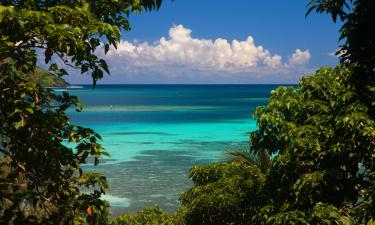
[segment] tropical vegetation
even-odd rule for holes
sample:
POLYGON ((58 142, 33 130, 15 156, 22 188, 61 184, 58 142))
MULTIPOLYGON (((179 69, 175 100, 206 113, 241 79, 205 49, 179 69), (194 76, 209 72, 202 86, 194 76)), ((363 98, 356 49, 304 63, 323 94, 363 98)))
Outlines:
POLYGON ((0 158, 0 224, 108 224, 108 203, 100 199, 101 194, 105 193, 107 186, 106 178, 100 174, 83 171, 81 165, 87 162, 88 158, 92 158, 95 165, 99 163, 99 158, 107 154, 98 142, 100 136, 91 129, 71 124, 65 111, 71 106, 81 111, 81 104, 77 98, 66 93, 59 95, 42 87, 32 79, 24 79, 39 72, 40 56, 44 55, 44 63, 49 65, 49 73, 58 76, 66 75, 66 71, 61 65, 78 69, 83 73, 91 73, 94 86, 104 73, 109 73, 106 62, 97 56, 96 50, 100 48, 106 53, 111 45, 115 47, 120 38, 121 30, 130 30, 128 18, 131 13, 159 9, 162 0, 134 0, 112 1, 108 0, 80 1, 68 1, 62 0, 42 1, 36 0, 16 1, 0 0, 0 158))
MULTIPOLYGON (((375 25, 374 15, 375 5, 373 1, 344 1, 312 0, 309 4, 308 14, 312 11, 331 13, 334 22, 338 18, 343 21, 340 39, 345 41, 338 52, 342 63, 334 68, 321 67, 314 75, 304 77, 297 88, 291 87, 280 87, 272 92, 268 105, 257 108, 254 114, 258 124, 258 129, 250 134, 250 153, 259 154, 265 151, 270 155, 276 154, 268 171, 263 172, 264 181, 255 178, 245 179, 241 184, 252 182, 259 186, 259 191, 253 190, 254 196, 241 195, 245 198, 235 206, 242 206, 242 201, 253 201, 246 206, 255 209, 251 215, 246 215, 246 220, 240 217, 247 212, 236 211, 233 206, 231 212, 237 212, 237 216, 231 216, 225 205, 232 202, 221 198, 221 193, 213 200, 208 193, 215 191, 242 186, 229 183, 212 188, 215 182, 199 183, 182 195, 182 205, 188 208, 188 212, 185 216, 188 224, 372 224, 375 216, 374 200, 375 194, 374 166, 375 150, 375 127, 374 114, 375 100, 374 35, 370 28, 375 25), (217 204, 216 199, 221 199, 221 210, 216 210, 217 204), (190 212, 190 207, 195 212, 199 212, 200 218, 190 212), (197 204, 197 200, 204 202, 206 198, 205 204, 197 204), (219 221, 211 222, 212 218, 219 218, 219 221), (190 202, 185 200, 188 196, 192 198, 190 202)), ((219 165, 211 165, 198 169, 193 167, 191 176, 194 182, 198 170, 207 180, 215 179, 218 169, 209 172, 219 165)), ((233 197, 242 191, 231 191, 233 197)), ((237 176, 231 176, 231 182, 237 176)), ((253 176, 260 173, 253 171, 253 176)), ((246 173, 240 177, 246 178, 246 173)))
POLYGON ((371 0, 310 0, 307 12, 330 13, 334 22, 342 20, 341 36, 342 44, 337 54, 342 62, 334 68, 322 67, 312 75, 304 76, 297 87, 280 87, 273 91, 267 105, 258 107, 253 114, 259 128, 250 134, 249 147, 242 152, 231 153, 235 160, 190 168, 189 175, 193 182, 193 186, 180 195, 181 208, 174 214, 167 214, 157 207, 142 210, 134 215, 122 215, 114 219, 109 218, 108 205, 99 198, 107 187, 105 177, 99 174, 84 172, 80 165, 90 157, 94 158, 95 164, 99 163, 100 155, 107 155, 98 142, 100 136, 92 130, 70 124, 65 110, 72 106, 80 110, 79 99, 67 94, 57 95, 32 81, 25 80, 19 75, 35 73, 37 58, 37 49, 42 49, 51 72, 61 76, 66 72, 53 62, 54 57, 63 59, 63 63, 80 69, 84 73, 91 71, 94 85, 108 70, 106 63, 95 55, 95 50, 102 45, 105 52, 120 39, 120 29, 130 29, 126 17, 132 12, 157 9, 161 1, 105 1, 0 1, 0 72, 1 110, 0 149, 2 153, 0 169, 0 223, 27 224, 205 224, 328 224, 375 224, 375 31, 375 2, 371 0))
POLYGON ((25 74, 22 78, 26 80, 30 80, 44 87, 68 87, 69 85, 63 78, 50 73, 46 70, 40 67, 37 67, 34 74, 33 75, 27 74, 28 75, 25 74))
POLYGON ((340 38, 345 42, 337 53, 342 63, 334 68, 322 67, 313 75, 304 77, 298 87, 280 87, 272 92, 268 105, 258 107, 254 113, 259 128, 250 134, 250 149, 245 153, 234 153, 235 159, 239 157, 247 165, 252 166, 251 170, 245 170, 241 173, 226 175, 236 168, 236 164, 224 163, 192 168, 190 175, 195 185, 181 196, 182 207, 187 209, 184 214, 186 224, 373 224, 375 217, 375 182, 375 160, 375 105, 374 34, 371 29, 375 24, 374 14, 375 10, 375 1, 346 1, 312 0, 309 4, 308 14, 314 10, 319 13, 326 12, 331 14, 334 21, 338 18, 343 21, 340 38), (254 156, 265 152, 275 156, 268 170, 259 171, 259 162, 254 161, 254 156), (246 190, 251 190, 251 195, 247 194, 246 190), (222 182, 224 176, 227 182, 222 182), (240 178, 241 182, 235 183, 240 178))

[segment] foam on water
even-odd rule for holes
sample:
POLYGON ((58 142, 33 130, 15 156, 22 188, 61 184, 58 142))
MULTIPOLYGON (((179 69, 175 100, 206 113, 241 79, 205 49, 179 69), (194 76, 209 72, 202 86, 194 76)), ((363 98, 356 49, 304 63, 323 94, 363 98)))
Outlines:
POLYGON ((130 199, 123 197, 117 197, 112 195, 106 194, 107 195, 102 195, 101 198, 102 200, 109 201, 111 205, 111 206, 122 207, 129 207, 130 205, 130 199))

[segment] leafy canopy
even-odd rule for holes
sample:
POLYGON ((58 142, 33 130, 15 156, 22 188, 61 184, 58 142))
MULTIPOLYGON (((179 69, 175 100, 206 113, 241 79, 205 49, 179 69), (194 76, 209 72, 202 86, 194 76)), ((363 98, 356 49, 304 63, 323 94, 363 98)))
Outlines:
POLYGON ((213 164, 193 167, 189 174, 194 184, 192 188, 183 193, 180 199, 182 206, 180 213, 186 224, 256 224, 289 225, 326 224, 324 225, 375 224, 375 119, 374 46, 375 0, 310 0, 308 14, 314 10, 331 14, 334 21, 340 18, 344 23, 341 32, 341 38, 345 41, 339 52, 342 63, 334 68, 325 67, 318 69, 314 75, 304 77, 298 87, 280 87, 272 91, 268 105, 258 107, 254 113, 259 129, 250 134, 250 152, 231 154, 241 162, 213 164), (256 162, 265 153, 275 156, 269 163, 264 163, 266 169, 259 170, 256 162))
POLYGON ((368 106, 370 114, 374 117, 375 113, 375 32, 373 28, 375 25, 375 1, 371 0, 310 0, 307 15, 313 11, 320 13, 326 13, 331 14, 334 23, 339 17, 343 24, 340 30, 341 34, 339 40, 343 40, 343 43, 336 54, 340 57, 341 62, 346 65, 349 65, 353 68, 353 72, 347 84, 354 87, 359 95, 359 98, 368 106))
POLYGON ((45 56, 45 63, 50 64, 49 71, 57 75, 65 75, 66 71, 58 66, 56 59, 68 66, 79 69, 82 73, 91 72, 94 86, 97 80, 103 77, 104 73, 109 73, 108 67, 105 61, 95 54, 102 45, 105 53, 119 41, 121 32, 131 29, 127 19, 131 13, 159 9, 162 0, 105 0, 81 1, 59 0, 53 1, 26 0, 22 1, 0 1, 0 172, 0 224, 108 224, 108 204, 100 199, 107 187, 106 178, 100 174, 84 172, 81 167, 89 159, 94 159, 94 165, 98 163, 101 156, 107 154, 99 143, 100 136, 91 129, 70 124, 66 111, 70 107, 75 107, 80 111, 81 105, 77 98, 66 93, 59 95, 43 88, 30 79, 22 78, 35 74, 40 53, 45 56))
POLYGON ((322 67, 312 76, 305 76, 297 87, 280 87, 273 91, 267 106, 258 107, 254 113, 259 129, 251 133, 250 145, 252 156, 266 152, 277 155, 272 159, 267 169, 259 170, 257 164, 242 155, 240 162, 216 164, 191 168, 190 174, 195 186, 181 195, 182 211, 187 224, 333 224, 361 224, 375 218, 375 184, 374 176, 375 142, 375 122, 368 113, 367 105, 362 103, 356 92, 347 87, 346 83, 353 72, 350 68, 339 66, 335 68, 322 67))
MULTIPOLYGON (((153 10, 159 8, 162 0, 122 0, 114 1, 110 0, 78 1, 68 1, 64 0, 48 1, 29 0, 27 1, 0 1, 0 62, 8 58, 15 60, 16 64, 22 71, 27 72, 34 70, 37 59, 36 49, 40 49, 44 53, 45 59, 45 63, 50 63, 54 56, 61 59, 64 64, 80 69, 82 73, 90 71, 92 76, 94 85, 98 79, 102 78, 104 73, 109 73, 108 67, 105 61, 96 57, 95 50, 103 44, 105 53, 109 50, 110 44, 116 47, 116 43, 120 38, 121 30, 129 31, 130 27, 128 20, 128 16, 132 13, 144 10, 153 10)), ((51 63, 50 70, 62 75, 66 74, 65 70, 59 68, 56 63, 51 63)))
POLYGON ((181 215, 182 213, 186 224, 244 224, 256 214, 262 204, 263 200, 261 192, 265 179, 265 177, 257 167, 243 163, 235 162, 230 163, 225 163, 211 164, 207 166, 194 166, 190 171, 189 175, 194 183, 194 187, 182 193, 180 199, 182 206, 181 215))
POLYGON ((78 99, 65 93, 61 95, 57 95, 51 91, 44 89, 32 81, 25 81, 17 77, 4 76, 5 71, 1 71, 3 75, 0 79, 0 104, 1 108, 0 119, 1 123, 0 132, 0 152, 1 156, 0 165, 1 169, 0 180, 0 223, 26 224, 34 222, 56 224, 72 221, 84 221, 88 222, 97 220, 106 206, 104 202, 99 199, 100 195, 105 192, 107 185, 105 177, 99 174, 91 173, 83 173, 80 164, 85 163, 89 155, 93 156, 97 165, 100 155, 108 155, 97 142, 101 137, 91 129, 75 126, 70 124, 65 110, 70 107, 81 107, 78 99), (86 208, 90 208, 94 211, 90 215, 86 214, 86 208), (82 187, 89 188, 90 192, 81 192, 82 187), (67 147, 68 143, 75 147, 67 147))
POLYGON ((293 216, 297 212, 299 218, 304 218, 307 222, 314 216, 323 214, 317 214, 316 210, 331 212, 337 212, 336 222, 340 220, 350 220, 353 224, 357 224, 375 216, 373 193, 374 184, 375 122, 368 113, 367 105, 362 103, 356 92, 346 86, 346 81, 352 74, 352 69, 339 66, 335 68, 320 68, 314 76, 307 76, 302 79, 299 88, 281 87, 272 92, 269 105, 257 108, 255 115, 258 123, 259 129, 251 134, 251 145, 254 152, 264 149, 271 153, 278 153, 266 178, 265 191, 269 199, 269 203, 267 215, 272 215, 272 219, 266 220, 271 224, 277 224, 286 216, 293 216))

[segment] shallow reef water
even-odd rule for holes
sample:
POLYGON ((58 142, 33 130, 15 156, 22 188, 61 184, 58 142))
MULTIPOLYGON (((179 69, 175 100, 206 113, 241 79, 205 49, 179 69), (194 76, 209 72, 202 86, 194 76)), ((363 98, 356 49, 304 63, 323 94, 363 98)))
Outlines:
POLYGON ((194 165, 203 165, 214 162, 225 160, 225 151, 239 144, 247 143, 250 132, 256 128, 256 124, 252 117, 252 112, 257 106, 267 104, 271 89, 275 89, 278 85, 98 85, 94 90, 90 85, 77 89, 67 89, 70 93, 79 97, 86 107, 79 114, 73 110, 69 111, 72 123, 83 126, 92 128, 101 135, 103 139, 102 143, 106 150, 112 156, 100 160, 100 165, 95 167, 88 165, 84 166, 84 170, 94 170, 102 173, 107 177, 110 187, 107 194, 102 198, 111 202, 111 212, 115 215, 126 212, 132 213, 147 206, 158 205, 166 211, 174 211, 179 205, 178 201, 179 193, 189 188, 192 184, 188 177, 189 168, 194 165))

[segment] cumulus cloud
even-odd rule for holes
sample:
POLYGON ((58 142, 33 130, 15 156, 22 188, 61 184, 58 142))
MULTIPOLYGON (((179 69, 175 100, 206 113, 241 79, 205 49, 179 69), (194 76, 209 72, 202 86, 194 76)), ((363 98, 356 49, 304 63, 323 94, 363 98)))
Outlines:
POLYGON ((273 54, 267 49, 262 46, 255 44, 253 37, 249 36, 244 41, 235 40, 229 41, 223 38, 211 39, 201 39, 192 37, 192 30, 187 28, 182 25, 177 25, 170 28, 168 37, 162 37, 154 43, 121 41, 118 45, 118 49, 111 49, 105 57, 109 62, 112 71, 137 74, 137 72, 147 70, 162 74, 173 75, 192 72, 206 74, 218 73, 223 74, 249 73, 258 74, 266 74, 285 73, 293 67, 301 67, 308 63, 311 56, 309 50, 304 51, 297 49, 291 56, 287 62, 283 62, 282 57, 277 54, 273 54))
POLYGON ((309 61, 311 56, 309 50, 301 51, 303 50, 297 49, 296 48, 295 54, 294 52, 290 58, 289 56, 289 64, 293 66, 298 65, 303 65, 307 63, 309 61))

